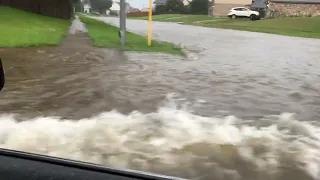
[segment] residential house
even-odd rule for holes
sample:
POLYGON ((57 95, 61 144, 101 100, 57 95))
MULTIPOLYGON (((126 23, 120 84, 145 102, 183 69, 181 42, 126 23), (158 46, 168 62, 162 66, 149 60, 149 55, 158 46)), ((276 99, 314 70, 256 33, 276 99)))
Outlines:
POLYGON ((83 5, 84 14, 85 13, 90 13, 91 8, 90 4, 87 4, 83 5))
POLYGON ((251 8, 254 9, 266 9, 268 6, 268 0, 252 0, 251 8))
POLYGON ((110 14, 111 11, 115 13, 115 14, 119 14, 120 10, 120 3, 118 2, 113 2, 112 5, 109 10, 105 11, 108 12, 105 14, 110 14))
POLYGON ((167 1, 168 0, 156 0, 152 3, 156 6, 159 5, 165 5, 167 1))
POLYGON ((137 8, 130 8, 130 10, 126 13, 132 13, 139 12, 141 11, 137 8))
MULTIPOLYGON (((165 5, 167 1, 168 0, 156 0, 152 3, 155 5, 165 5)), ((185 6, 189 4, 191 4, 189 3, 193 0, 182 0, 182 1, 185 6)))
POLYGON ((213 15, 216 16, 227 16, 228 13, 231 8, 238 7, 250 7, 252 3, 252 0, 214 0, 213 5, 213 15))
POLYGON ((128 3, 126 3, 126 12, 130 12, 132 8, 133 10, 133 7, 128 3))
POLYGON ((268 8, 267 15, 269 18, 282 17, 291 17, 306 16, 310 17, 313 16, 320 16, 320 0, 269 0, 268 4, 268 8))
POLYGON ((185 6, 189 5, 192 0, 182 0, 184 5, 185 6))
MULTIPOLYGON (((120 2, 116 2, 114 1, 110 9, 105 12, 108 14, 110 14, 110 10, 111 11, 116 14, 119 14, 120 10, 120 2)), ((130 12, 130 11, 132 8, 129 3, 126 3, 126 12, 130 12)))
POLYGON ((253 0, 252 2, 251 9, 259 12, 260 13, 260 17, 263 17, 261 18, 265 17, 268 6, 268 1, 266 0, 253 0))
POLYGON ((149 12, 149 8, 143 8, 139 11, 144 12, 149 12))

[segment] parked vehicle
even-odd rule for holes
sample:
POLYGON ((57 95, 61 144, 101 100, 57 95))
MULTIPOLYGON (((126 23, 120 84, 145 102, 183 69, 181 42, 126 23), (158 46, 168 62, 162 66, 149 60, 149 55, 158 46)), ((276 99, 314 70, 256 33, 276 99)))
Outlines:
POLYGON ((229 19, 230 18, 235 19, 239 17, 243 17, 253 19, 257 19, 254 17, 259 17, 259 13, 258 11, 254 11, 244 7, 237 7, 230 9, 230 10, 228 14, 229 19))
POLYGON ((253 14, 253 15, 250 16, 250 18, 252 21, 259 20, 262 18, 258 15, 253 14))

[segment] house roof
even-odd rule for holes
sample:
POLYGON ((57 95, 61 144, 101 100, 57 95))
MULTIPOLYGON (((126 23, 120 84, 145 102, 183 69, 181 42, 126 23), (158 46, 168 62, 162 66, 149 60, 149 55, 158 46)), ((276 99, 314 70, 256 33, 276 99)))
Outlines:
POLYGON ((138 12, 141 11, 137 8, 132 8, 128 11, 131 12, 138 12))
POLYGON ((143 8, 142 7, 141 12, 149 12, 149 8, 143 8))
POLYGON ((320 4, 320 0, 270 0, 271 2, 284 3, 289 3, 304 4, 320 4))
POLYGON ((153 3, 157 5, 165 5, 167 1, 168 0, 155 0, 153 3))
POLYGON ((251 6, 253 8, 266 8, 266 1, 268 0, 254 0, 254 1, 251 6))
POLYGON ((86 4, 82 6, 84 7, 82 8, 91 8, 90 4, 86 4))
MULTIPOLYGON (((153 4, 158 5, 165 5, 167 1, 168 0, 155 0, 153 3, 153 4)), ((180 0, 185 4, 183 5, 188 5, 192 0, 180 0)))

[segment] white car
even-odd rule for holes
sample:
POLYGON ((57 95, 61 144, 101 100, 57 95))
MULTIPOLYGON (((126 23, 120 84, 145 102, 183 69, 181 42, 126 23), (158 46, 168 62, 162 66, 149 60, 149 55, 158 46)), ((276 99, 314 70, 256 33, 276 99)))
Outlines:
POLYGON ((238 17, 242 17, 253 18, 253 16, 259 17, 257 16, 259 16, 259 12, 257 11, 253 11, 247 8, 243 7, 237 7, 230 9, 230 10, 228 14, 228 17, 234 19, 236 19, 238 17))

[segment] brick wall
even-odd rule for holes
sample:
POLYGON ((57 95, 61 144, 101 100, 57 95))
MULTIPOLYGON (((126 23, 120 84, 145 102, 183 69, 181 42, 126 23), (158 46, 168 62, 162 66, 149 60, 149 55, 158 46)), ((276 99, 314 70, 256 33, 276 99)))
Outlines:
POLYGON ((283 3, 269 2, 269 8, 268 6, 267 16, 268 18, 287 17, 298 17, 305 16, 309 17, 314 16, 320 16, 320 4, 301 4, 283 3))

